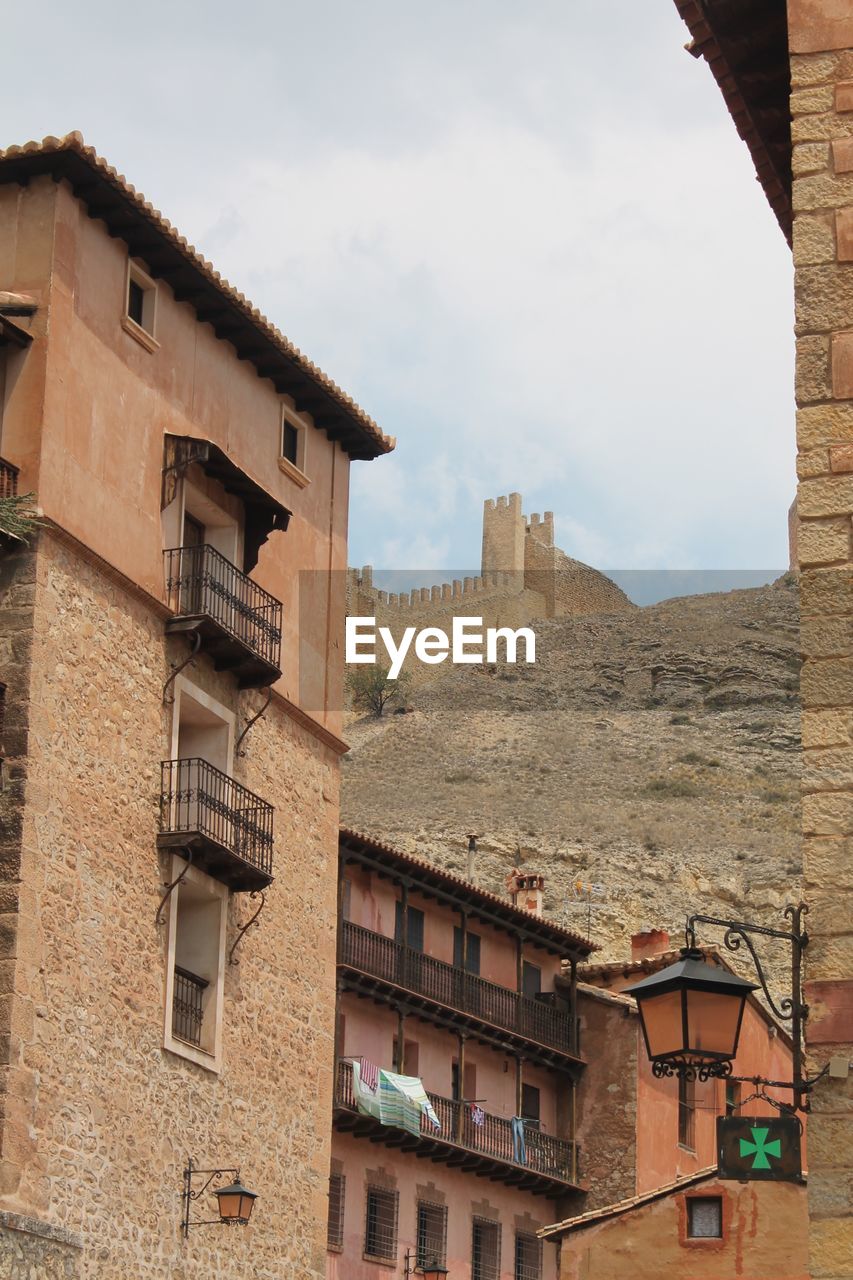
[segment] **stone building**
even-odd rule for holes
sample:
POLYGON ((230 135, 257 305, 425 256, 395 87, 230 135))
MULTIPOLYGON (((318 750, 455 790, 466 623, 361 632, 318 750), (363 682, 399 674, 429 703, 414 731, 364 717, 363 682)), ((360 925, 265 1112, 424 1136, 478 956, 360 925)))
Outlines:
MULTIPOLYGON (((405 626, 438 627, 449 632, 453 617, 468 614, 483 618, 484 627, 520 626, 541 618, 627 610, 634 607, 621 589, 601 572, 570 557, 554 544, 554 513, 523 515, 521 494, 514 493, 484 502, 481 572, 429 587, 393 593, 374 586, 372 566, 348 570, 347 615, 376 617, 378 625, 389 627, 395 637, 405 626)), ((433 677, 449 666, 430 669, 433 677)))
POLYGON ((689 52, 706 60, 754 161, 756 171, 782 231, 793 248, 795 310, 798 477, 796 545, 800 572, 804 773, 803 818, 804 890, 810 906, 806 996, 810 1009, 805 1035, 813 1072, 833 1066, 812 1093, 810 1124, 810 1269, 815 1280, 853 1275, 853 1082, 848 1065, 853 1057, 853 576, 850 521, 853 514, 853 10, 849 0, 675 0, 692 36, 689 52))
MULTIPOLYGON (((0 152, 0 447, 3 481, 37 493, 43 525, 29 547, 5 543, 0 558, 0 675, 5 686, 0 897, 0 1274, 4 1277, 295 1277, 316 1280, 324 1274, 332 1083, 342 651, 329 637, 342 633, 349 465, 394 447, 367 415, 220 277, 120 175, 73 135, 0 152), (260 1197, 248 1227, 181 1226, 187 1160, 202 1168, 235 1168, 260 1197)), ((194 1220, 216 1216, 205 1194, 189 1206, 194 1220)))

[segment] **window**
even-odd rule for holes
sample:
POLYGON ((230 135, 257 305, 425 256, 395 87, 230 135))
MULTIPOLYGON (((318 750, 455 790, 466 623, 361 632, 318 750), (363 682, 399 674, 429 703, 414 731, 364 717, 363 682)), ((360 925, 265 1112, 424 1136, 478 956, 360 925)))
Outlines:
POLYGON ((343 1249, 344 1235, 345 1190, 346 1180, 344 1174, 334 1173, 330 1175, 329 1188, 329 1200, 327 1234, 327 1249, 339 1251, 343 1249))
MULTIPOLYGON (((192 866, 172 892, 169 901, 169 932, 166 1000, 165 1047, 210 1069, 218 1070, 220 1063, 228 887, 192 866)), ((186 867, 184 860, 176 854, 172 859, 169 879, 176 879, 186 867)))
POLYGON ((500 1280, 500 1245, 501 1231, 499 1223, 483 1219, 475 1218, 473 1222, 472 1241, 472 1261, 471 1280, 500 1280))
POLYGON ((306 473, 306 463, 305 458, 307 437, 308 433, 305 424, 289 409, 282 407, 279 468, 302 489, 310 482, 306 473))
POLYGON ((524 1119, 534 1121, 538 1123, 540 1119, 540 1092, 539 1088, 528 1084, 522 1084, 522 1109, 521 1114, 524 1119))
MULTIPOLYGON (((407 945, 412 949, 423 953, 424 947, 424 912, 420 909, 409 906, 407 910, 407 945)), ((403 942, 403 904, 397 900, 395 914, 395 941, 403 942)))
POLYGON ((542 1269, 542 1242, 534 1236, 516 1231, 515 1242, 515 1255, 514 1280, 540 1280, 542 1269))
POLYGON ((158 347, 155 337, 157 290, 155 281, 137 264, 129 261, 128 266, 124 319, 122 327, 150 351, 158 347))
POLYGON ((462 946, 463 933, 460 927, 454 927, 454 965, 458 968, 465 968, 467 972, 477 975, 480 975, 480 961, 481 939, 479 935, 470 932, 466 932, 466 951, 465 962, 463 967, 462 946))
POLYGON ((701 1239, 722 1239, 722 1197, 688 1197, 687 1202, 687 1232, 688 1238, 701 1239))
POLYGON ((477 1097, 476 1074, 476 1063, 466 1063, 464 1070, 464 1080, 462 1084, 462 1091, 460 1091, 459 1066, 458 1060, 454 1059, 452 1063, 452 1098, 456 1101, 464 1100, 470 1102, 474 1101, 477 1097))
POLYGON ((382 1261, 396 1262, 397 1240, 398 1192, 372 1186, 367 1187, 365 1241, 364 1251, 365 1257, 382 1261))
POLYGON ((444 1266, 446 1261, 446 1242, 447 1210, 445 1206, 425 1201, 419 1201, 417 1205, 417 1265, 421 1267, 431 1263, 444 1266))
POLYGON ((342 920, 347 923, 351 918, 352 881, 344 877, 341 883, 341 912, 342 920))
MULTIPOLYGON (((419 1046, 417 1042, 404 1039, 403 1048, 403 1073, 410 1076, 417 1076, 419 1072, 419 1046)), ((394 1062, 397 1062, 398 1044, 398 1038, 394 1036, 392 1049, 394 1062)))
POLYGON ((739 1108, 741 1099, 741 1085, 739 1082, 727 1081, 725 1088, 725 1117, 733 1116, 739 1108))
POLYGON ((695 1150, 695 1124, 696 1090, 695 1082, 679 1078, 678 1085, 678 1144, 691 1150, 695 1150))
POLYGON ((541 992, 541 968, 524 960, 522 970, 522 990, 524 995, 528 997, 533 998, 541 992))

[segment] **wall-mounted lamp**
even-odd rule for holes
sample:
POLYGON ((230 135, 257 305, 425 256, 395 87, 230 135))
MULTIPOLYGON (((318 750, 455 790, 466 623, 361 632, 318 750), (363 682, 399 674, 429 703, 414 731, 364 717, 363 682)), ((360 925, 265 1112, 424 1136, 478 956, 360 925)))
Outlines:
POLYGON ((188 1236, 190 1228, 205 1225, 246 1225, 250 1219, 257 1194, 242 1185, 238 1168, 200 1169, 195 1167, 191 1158, 187 1165, 183 1173, 182 1210, 181 1226, 184 1237, 188 1236), (217 1197, 219 1217, 205 1220, 191 1218, 192 1204, 208 1192, 217 1197), (231 1181, 226 1185, 218 1186, 219 1180, 230 1177, 231 1181), (202 1180, 200 1186, 196 1180, 202 1180))
POLYGON ((416 1274, 423 1276, 424 1280, 444 1280, 448 1275, 448 1269, 433 1255, 431 1259, 420 1259, 418 1253, 407 1250, 404 1259, 405 1268, 404 1273, 406 1277, 416 1274))

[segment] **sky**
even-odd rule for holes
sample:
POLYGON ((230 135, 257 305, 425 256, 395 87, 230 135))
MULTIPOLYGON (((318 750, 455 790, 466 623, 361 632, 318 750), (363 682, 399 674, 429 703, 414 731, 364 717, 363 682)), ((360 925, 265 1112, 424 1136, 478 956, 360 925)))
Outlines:
POLYGON ((773 569, 787 564, 787 509, 795 492, 791 257, 708 68, 683 51, 688 37, 671 0, 429 0, 183 2, 88 0, 83 7, 44 1, 5 9, 0 146, 77 129, 230 280, 399 441, 394 455, 352 466, 350 563, 424 571, 479 565, 483 499, 519 490, 527 511, 554 511, 558 543, 569 554, 607 570, 773 569), (37 63, 23 55, 40 31, 37 63))

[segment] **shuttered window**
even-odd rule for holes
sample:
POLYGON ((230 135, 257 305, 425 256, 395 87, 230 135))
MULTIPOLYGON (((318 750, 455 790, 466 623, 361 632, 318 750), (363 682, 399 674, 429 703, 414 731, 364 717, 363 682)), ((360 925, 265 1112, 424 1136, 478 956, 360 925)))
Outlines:
POLYGON ((345 1194, 346 1178, 341 1174, 331 1174, 329 1182, 329 1198, 327 1240, 327 1248, 340 1251, 343 1247, 344 1229, 345 1194))

